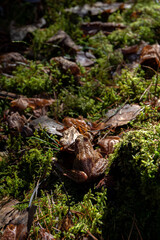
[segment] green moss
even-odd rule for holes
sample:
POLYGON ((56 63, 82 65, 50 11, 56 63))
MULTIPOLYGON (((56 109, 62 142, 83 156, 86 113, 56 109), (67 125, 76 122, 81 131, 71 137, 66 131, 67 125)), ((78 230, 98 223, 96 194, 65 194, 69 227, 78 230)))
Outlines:
POLYGON ((44 65, 40 63, 38 63, 31 61, 28 66, 21 66, 17 67, 17 70, 13 72, 13 77, 9 78, 5 76, 2 77, 1 82, 0 84, 2 89, 4 90, 21 94, 29 96, 31 96, 35 94, 38 94, 45 91, 49 91, 51 88, 51 81, 48 74, 46 73, 44 69, 44 65))
POLYGON ((29 138, 27 142, 19 135, 19 137, 9 137, 8 144, 7 148, 8 154, 0 163, 0 170, 1 174, 0 183, 1 187, 0 188, 0 196, 10 195, 16 197, 22 197, 24 189, 26 192, 35 184, 39 181, 43 180, 51 175, 52 167, 52 157, 55 156, 60 149, 55 137, 48 137, 44 131, 39 135, 36 131, 33 138, 29 138))
MULTIPOLYGON (((104 211, 106 208, 106 190, 102 193, 94 193, 90 190, 84 195, 83 200, 78 202, 78 204, 73 201, 71 196, 67 196, 63 191, 62 185, 56 185, 55 189, 51 195, 42 192, 42 198, 38 199, 37 204, 41 210, 37 213, 38 218, 41 225, 45 228, 47 227, 48 231, 50 231, 56 239, 62 239, 63 236, 66 239, 78 239, 79 237, 83 237, 88 236, 88 232, 89 232, 98 238, 102 238, 102 224, 103 226, 102 218, 104 211), (68 214, 68 197, 71 203, 70 209, 68 214), (56 232, 55 229, 57 226, 60 231, 56 232), (57 204, 53 204, 53 198, 56 203, 57 204), (44 220, 43 216, 46 216, 44 220)), ((36 228, 36 224, 31 231, 31 236, 38 240, 36 228)))
POLYGON ((112 224, 106 225, 107 229, 112 229, 114 224, 115 230, 114 235, 110 230, 110 235, 105 228, 106 234, 114 239, 118 239, 122 235, 126 237, 129 235, 132 224, 133 224, 133 230, 130 234, 134 240, 140 233, 143 239, 158 239, 160 234, 158 228, 157 228, 160 216, 159 202, 160 198, 159 170, 160 164, 160 146, 159 142, 160 132, 160 125, 151 127, 155 130, 149 130, 131 131, 125 135, 123 139, 119 144, 114 153, 110 158, 111 163, 110 174, 114 177, 116 184, 115 188, 116 194, 115 204, 111 204, 112 212, 106 213, 106 222, 109 218, 112 224))

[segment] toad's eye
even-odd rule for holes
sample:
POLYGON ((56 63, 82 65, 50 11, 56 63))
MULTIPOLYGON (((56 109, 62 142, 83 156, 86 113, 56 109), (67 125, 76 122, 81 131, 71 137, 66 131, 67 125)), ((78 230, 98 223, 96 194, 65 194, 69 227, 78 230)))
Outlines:
POLYGON ((83 138, 85 142, 88 142, 88 138, 86 137, 83 138))

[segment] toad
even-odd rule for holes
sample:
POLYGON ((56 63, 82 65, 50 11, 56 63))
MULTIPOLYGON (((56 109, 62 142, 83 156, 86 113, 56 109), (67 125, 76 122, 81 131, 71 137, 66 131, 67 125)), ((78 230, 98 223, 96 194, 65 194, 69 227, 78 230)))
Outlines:
POLYGON ((73 164, 73 169, 71 170, 67 170, 63 171, 65 172, 64 174, 76 182, 83 182, 94 179, 104 173, 108 164, 108 160, 103 158, 101 154, 95 150, 94 150, 89 138, 81 134, 76 138, 75 143, 75 151, 76 157, 73 164))

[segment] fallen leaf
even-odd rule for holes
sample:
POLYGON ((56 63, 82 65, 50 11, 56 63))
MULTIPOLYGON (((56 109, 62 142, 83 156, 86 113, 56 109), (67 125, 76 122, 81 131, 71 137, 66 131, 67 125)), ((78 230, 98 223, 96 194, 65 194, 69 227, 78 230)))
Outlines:
POLYGON ((28 25, 20 27, 15 26, 15 22, 13 21, 11 21, 10 28, 10 32, 11 40, 14 41, 20 41, 24 40, 28 33, 32 33, 33 32, 37 29, 42 27, 46 24, 46 20, 44 18, 40 18, 42 19, 39 19, 38 23, 32 24, 33 25, 28 25))
POLYGON ((134 54, 132 53, 136 54, 138 50, 139 47, 138 44, 136 45, 128 46, 121 49, 123 54, 123 55, 134 54))
POLYGON ((93 35, 99 32, 100 31, 101 31, 106 35, 110 34, 111 32, 116 30, 117 29, 123 29, 127 27, 123 24, 119 23, 115 23, 109 22, 105 23, 103 22, 97 21, 95 22, 86 22, 81 24, 81 28, 83 31, 85 35, 93 35))
POLYGON ((28 107, 32 108, 33 110, 36 109, 45 107, 50 105, 56 100, 51 99, 47 99, 33 98, 21 98, 11 101, 11 107, 14 107, 19 109, 20 110, 24 110, 28 107))
POLYGON ((55 57, 51 59, 50 62, 53 61, 54 61, 59 64, 62 69, 66 71, 70 70, 70 73, 74 75, 78 75, 80 72, 80 70, 76 63, 73 62, 66 59, 62 57, 55 57))
POLYGON ((160 46, 159 44, 155 44, 153 45, 146 45, 142 50, 140 58, 140 64, 143 65, 148 66, 156 70, 160 67, 160 46))
POLYGON ((29 125, 35 129, 41 129, 39 128, 45 129, 48 133, 53 134, 55 134, 59 136, 62 136, 62 133, 60 131, 64 129, 64 128, 63 124, 57 122, 46 116, 43 116, 41 117, 31 121, 29 125))
POLYGON ((131 105, 127 104, 120 108, 120 109, 118 108, 107 111, 109 112, 106 115, 106 117, 110 120, 106 121, 106 126, 115 127, 122 126, 126 124, 135 119, 138 114, 139 114, 142 109, 138 104, 133 104, 131 105))
POLYGON ((27 62, 26 58, 21 55, 20 53, 16 52, 12 52, 8 53, 5 54, 1 55, 0 56, 0 64, 2 67, 2 71, 6 73, 11 73, 17 66, 21 64, 26 65, 27 63, 27 62))
POLYGON ((85 67, 89 67, 93 65, 94 65, 95 61, 93 60, 95 60, 95 56, 88 52, 78 51, 80 52, 77 52, 76 58, 76 62, 80 64, 81 66, 85 67))
POLYGON ((78 130, 75 130, 77 129, 73 126, 70 127, 64 131, 63 132, 63 136, 60 140, 61 145, 62 144, 64 150, 72 151, 76 150, 74 148, 74 145, 73 145, 75 142, 76 138, 80 135, 81 135, 78 130))
POLYGON ((116 3, 109 4, 107 3, 97 2, 91 5, 87 4, 86 4, 83 6, 76 6, 65 10, 65 11, 73 13, 78 15, 82 17, 83 17, 89 14, 93 16, 100 15, 98 14, 108 13, 110 14, 120 9, 122 10, 131 8, 132 6, 132 4, 116 3))
POLYGON ((108 155, 114 152, 114 147, 120 140, 121 139, 117 136, 109 136, 99 141, 98 144, 99 145, 101 149, 103 154, 107 154, 108 155))
POLYGON ((90 128, 90 127, 83 118, 77 118, 65 117, 63 120, 63 122, 66 127, 69 127, 74 126, 77 130, 78 128, 79 132, 83 133, 87 132, 90 128))
POLYGON ((10 129, 14 129, 18 131, 18 132, 22 132, 24 126, 27 121, 25 117, 23 116, 19 116, 21 115, 17 112, 13 113, 11 115, 7 116, 8 125, 10 129))
POLYGON ((59 45, 63 46, 61 47, 66 47, 68 51, 68 49, 69 49, 75 52, 79 51, 80 49, 80 47, 74 43, 74 42, 68 34, 62 30, 59 30, 54 36, 49 39, 48 39, 47 43, 53 43, 59 45))

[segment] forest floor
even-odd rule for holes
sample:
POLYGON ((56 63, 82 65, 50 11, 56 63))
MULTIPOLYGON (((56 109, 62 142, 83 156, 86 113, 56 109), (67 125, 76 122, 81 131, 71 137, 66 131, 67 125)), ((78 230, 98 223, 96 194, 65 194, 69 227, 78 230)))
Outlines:
POLYGON ((0 239, 47 239, 118 240, 122 239, 129 240, 147 240, 160 238, 160 175, 160 101, 159 97, 160 91, 160 4, 152 0, 140 1, 107 1, 100 2, 83 0, 65 1, 61 0, 58 2, 50 0, 38 1, 16 1, 12 3, 6 2, 0 5, 0 155, 0 239))

